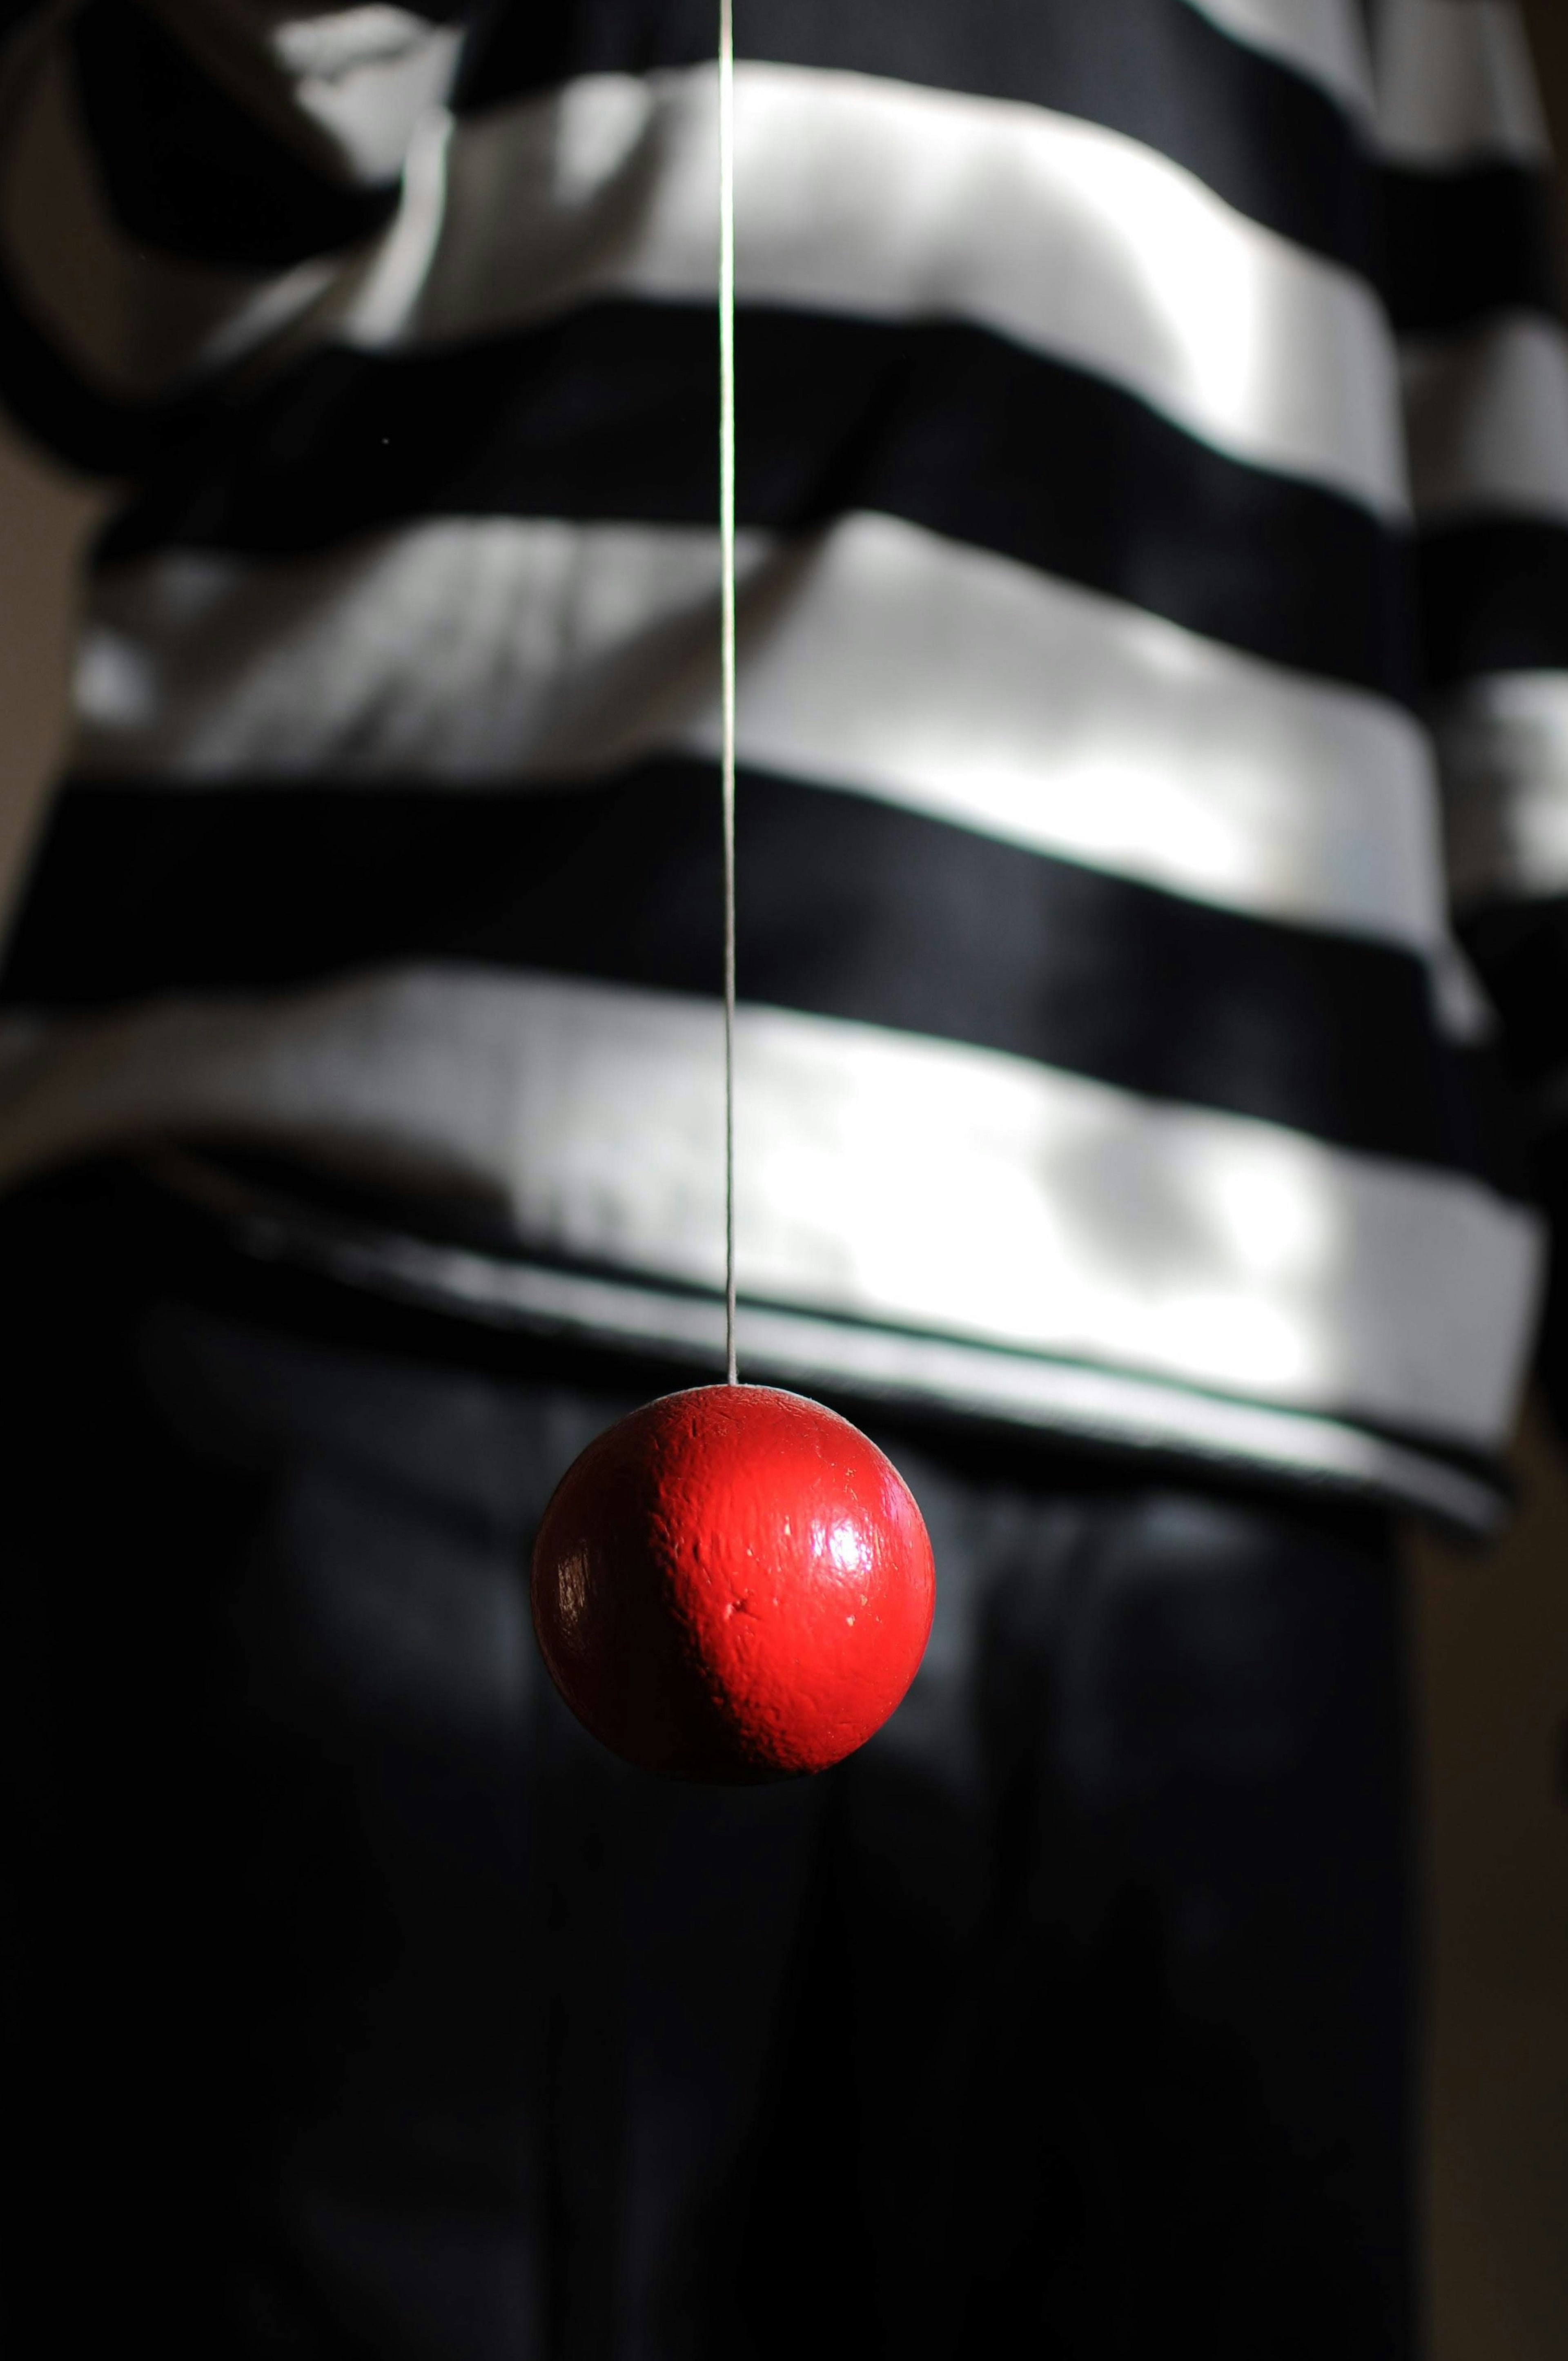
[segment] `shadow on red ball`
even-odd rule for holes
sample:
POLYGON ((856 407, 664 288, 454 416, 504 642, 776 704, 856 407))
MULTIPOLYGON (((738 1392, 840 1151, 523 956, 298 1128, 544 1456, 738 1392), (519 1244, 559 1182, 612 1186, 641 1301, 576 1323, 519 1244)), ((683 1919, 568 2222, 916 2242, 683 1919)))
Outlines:
POLYGON ((636 1411, 591 1443, 565 1474, 547 1507, 533 1550, 533 1622, 554 1683, 590 1732, 630 1763, 667 1776, 740 1784, 823 1770, 854 1752, 889 1718, 915 1677, 929 1634, 935 1594, 931 1548, 915 1499, 888 1459, 847 1421, 805 1398, 769 1388, 714 1385, 666 1396, 636 1411))

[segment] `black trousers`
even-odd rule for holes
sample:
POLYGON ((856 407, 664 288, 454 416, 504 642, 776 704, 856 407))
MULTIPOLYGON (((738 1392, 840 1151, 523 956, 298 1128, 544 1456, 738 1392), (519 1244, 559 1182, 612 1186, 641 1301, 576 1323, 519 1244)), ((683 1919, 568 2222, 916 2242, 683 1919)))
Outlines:
POLYGON ((1410 1949, 1399 1604, 1388 1536, 1380 1522, 872 1422, 920 1498, 936 1543, 941 1600, 928 1659, 907 1705, 863 1754, 825 1779, 750 1793, 665 1786, 619 1765, 569 1720, 535 1657, 524 1592, 531 1531, 557 1475, 596 1430, 672 1376, 552 1355, 250 1262, 136 1182, 89 1174, 0 1209, 7 1766, 14 1797, 8 1948, 9 2352, 19 2361, 141 2344, 204 2361, 773 2361, 773 2356, 1394 2359, 1410 2353, 1410 1949))

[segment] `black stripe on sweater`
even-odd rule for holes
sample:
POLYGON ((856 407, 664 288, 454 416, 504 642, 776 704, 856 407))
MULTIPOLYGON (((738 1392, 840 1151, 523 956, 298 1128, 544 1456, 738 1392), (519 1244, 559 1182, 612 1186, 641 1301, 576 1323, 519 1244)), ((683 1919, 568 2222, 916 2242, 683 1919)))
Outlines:
MULTIPOLYGON (((980 96, 1034 103, 1129 136, 1187 168, 1243 213, 1316 251, 1365 269, 1372 254, 1369 178, 1346 120, 1325 92, 1281 64, 1238 43, 1181 0, 739 0, 735 19, 738 54, 767 62, 855 71, 980 96)), ((714 56, 714 14, 710 0, 557 0, 554 6, 497 6, 472 38, 457 104, 475 111, 590 72, 636 73, 701 63, 714 56)))
MULTIPOLYGON (((747 307, 737 324, 741 419, 738 500, 743 524, 800 533, 850 510, 883 511, 1080 583, 1284 664, 1403 697, 1412 684, 1407 546, 1350 499, 1224 457, 1113 385, 963 324, 878 323, 747 307)), ((249 399, 169 467, 108 534, 102 555, 112 562, 170 544, 276 554, 318 549, 416 517, 506 514, 707 525, 716 514, 715 320, 705 308, 620 302, 589 307, 536 330, 476 346, 396 357, 325 351, 249 399)))
POLYGON ((1568 525, 1536 519, 1495 517, 1456 522, 1424 532, 1420 542, 1417 576, 1421 605, 1421 635, 1429 682, 1438 689, 1475 674, 1497 670, 1568 668, 1568 525))
MULTIPOLYGON (((1459 929, 1502 1018, 1506 1061, 1522 1090, 1529 1092, 1568 1072, 1568 895, 1559 895, 1522 901, 1511 900, 1476 908, 1464 917, 1459 929)), ((1553 1127, 1563 1128, 1561 1108, 1553 1127)))
POLYGON ((1439 334, 1457 329, 1502 310, 1521 309, 1556 313, 1560 307, 1561 275, 1558 262, 1556 222, 1550 186, 1543 175, 1522 167, 1496 163, 1448 173, 1389 168, 1381 174, 1384 248, 1381 279, 1391 316, 1401 334, 1439 334))
MULTIPOLYGON (((1401 949, 1223 911, 850 795, 749 774, 740 794, 740 988, 746 999, 1003 1050, 1148 1095, 1261 1117, 1350 1147, 1439 1166, 1477 1167, 1486 1159, 1451 1053, 1435 1038, 1422 962, 1401 949)), ((11 944, 2 988, 11 1004, 71 1008, 162 993, 282 988, 364 965, 436 959, 510 965, 706 995, 719 991, 719 843, 715 773, 706 763, 669 759, 609 781, 518 793, 273 786, 201 788, 71 786, 57 804, 11 944)))
POLYGON ((398 203, 397 186, 353 187, 320 172, 213 81, 152 18, 125 0, 93 0, 72 27, 71 38, 80 98, 99 172, 118 224, 130 237, 184 258, 240 269, 276 270, 370 236, 389 220, 398 203))

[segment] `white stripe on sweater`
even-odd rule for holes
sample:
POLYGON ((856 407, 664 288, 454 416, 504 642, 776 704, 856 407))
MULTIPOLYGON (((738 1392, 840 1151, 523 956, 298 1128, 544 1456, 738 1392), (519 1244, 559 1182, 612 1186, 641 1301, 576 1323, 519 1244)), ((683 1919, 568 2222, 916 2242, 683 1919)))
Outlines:
MULTIPOLYGON (((1264 1122, 1159 1103, 1001 1053, 795 1013, 743 1006, 739 1033, 739 1234, 742 1290, 787 1306, 1111 1365, 1316 1412, 1357 1414, 1484 1450, 1505 1439, 1540 1260, 1536 1217, 1465 1178, 1333 1148, 1264 1122)), ((97 1148, 193 1134, 266 1145, 309 1163, 504 1209, 532 1248, 713 1290, 723 1274, 721 1016, 718 1003, 552 977, 413 967, 275 998, 164 1003, 118 1016, 32 1027, 12 1020, 0 1082, 0 1173, 6 1179, 97 1148)))
MULTIPOLYGON (((1402 509, 1404 490, 1391 347, 1380 309, 1364 282, 1240 214, 1186 170, 1124 135, 1044 109, 849 73, 745 62, 737 69, 738 288, 741 301, 816 308, 877 319, 949 318, 970 321, 1122 384, 1213 445, 1245 460, 1323 482, 1385 512, 1402 509)), ((489 335, 599 295, 706 302, 715 281, 713 72, 704 67, 636 77, 601 74, 459 124, 451 143, 445 225, 427 279, 403 287, 404 317, 395 325, 386 286, 366 315, 345 288, 338 333, 379 346, 489 335)))
POLYGON ((1459 906, 1494 899, 1568 894, 1568 672, 1522 671, 1478 676, 1464 684, 1440 708, 1437 724, 1453 898, 1459 906))
POLYGON ((1568 524, 1568 336, 1558 323, 1532 314, 1513 314, 1493 319, 1460 335, 1409 341, 1400 353, 1410 437, 1410 466, 1416 511, 1422 521, 1487 512, 1522 515, 1568 524))
POLYGON ((1549 145, 1522 20, 1512 0, 1376 0, 1373 16, 1373 51, 1380 148, 1393 162, 1439 171, 1497 159, 1540 166, 1549 159, 1549 145))
MULTIPOLYGON (((882 515, 855 514, 796 546, 741 536, 741 760, 801 779, 847 786, 999 837, 1233 907, 1431 947, 1442 934, 1442 896, 1429 745, 1409 716, 1368 693, 1303 678, 1114 600, 882 515)), ((716 747, 715 536, 698 530, 489 519, 443 520, 307 560, 262 563, 177 553, 99 577, 79 669, 79 770, 203 784, 305 777, 342 784, 411 778, 471 786, 603 770, 651 752, 716 747)))

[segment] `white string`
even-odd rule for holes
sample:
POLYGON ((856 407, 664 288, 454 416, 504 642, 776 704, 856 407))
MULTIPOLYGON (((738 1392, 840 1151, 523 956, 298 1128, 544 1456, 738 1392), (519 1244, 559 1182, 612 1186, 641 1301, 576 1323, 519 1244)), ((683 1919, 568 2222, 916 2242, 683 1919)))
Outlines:
POLYGON ((735 1109, 736 909, 735 855, 736 749, 735 431, 735 324, 733 62, 732 0, 719 0, 718 73, 719 184, 718 329, 719 333, 719 532, 721 575, 721 781, 723 842, 724 959, 726 1383, 738 1384, 736 1339, 735 1109))

